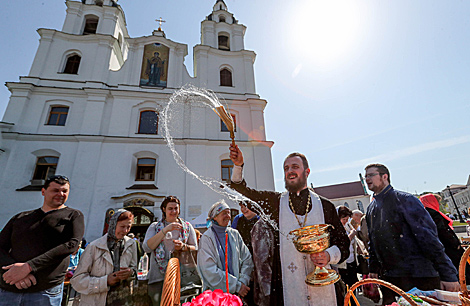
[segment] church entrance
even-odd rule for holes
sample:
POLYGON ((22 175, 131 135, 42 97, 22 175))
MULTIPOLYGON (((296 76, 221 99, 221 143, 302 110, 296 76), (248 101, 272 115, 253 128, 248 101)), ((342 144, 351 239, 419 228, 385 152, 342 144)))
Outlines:
POLYGON ((139 206, 126 206, 128 207, 123 207, 127 210, 128 210, 133 213, 134 217, 134 222, 133 224, 130 232, 135 234, 135 236, 143 239, 148 228, 153 221, 154 219, 154 214, 149 210, 143 207, 139 206))

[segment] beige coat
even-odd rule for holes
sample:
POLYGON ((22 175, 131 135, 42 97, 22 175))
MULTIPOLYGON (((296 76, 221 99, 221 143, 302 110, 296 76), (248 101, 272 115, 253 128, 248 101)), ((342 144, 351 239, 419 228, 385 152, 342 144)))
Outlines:
MULTIPOLYGON (((107 246, 107 234, 102 237, 90 243, 86 248, 80 259, 78 266, 70 282, 74 289, 81 294, 80 305, 98 306, 102 305, 106 305, 106 298, 109 287, 107 284, 107 276, 112 273, 113 268, 112 256, 107 246)), ((124 249, 120 259, 120 267, 128 267, 135 270, 137 265, 137 248, 134 240, 126 236, 124 239, 124 249)))

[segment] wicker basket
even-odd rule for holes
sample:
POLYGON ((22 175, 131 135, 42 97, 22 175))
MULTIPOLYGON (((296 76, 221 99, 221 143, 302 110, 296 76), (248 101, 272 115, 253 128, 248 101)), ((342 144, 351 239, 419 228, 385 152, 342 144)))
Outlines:
POLYGON ((168 263, 165 276, 162 293, 161 306, 171 306, 180 305, 180 292, 181 288, 180 277, 180 271, 179 260, 176 258, 171 258, 168 263))
POLYGON ((466 273, 466 265, 469 257, 470 251, 470 247, 468 248, 467 248, 462 257, 460 262, 459 269, 459 279, 461 290, 459 293, 459 297, 461 302, 463 306, 470 306, 470 299, 469 292, 467 289, 465 271, 466 273))
MULTIPOLYGON (((350 299, 353 294, 353 291, 360 286, 367 284, 378 284, 386 287, 394 291, 404 298, 407 301, 413 306, 418 306, 418 304, 402 290, 394 285, 385 281, 377 279, 369 278, 357 282, 351 286, 346 294, 344 304, 344 306, 348 306, 349 304, 350 299)), ((359 306, 359 304, 356 299, 356 304, 359 306)))

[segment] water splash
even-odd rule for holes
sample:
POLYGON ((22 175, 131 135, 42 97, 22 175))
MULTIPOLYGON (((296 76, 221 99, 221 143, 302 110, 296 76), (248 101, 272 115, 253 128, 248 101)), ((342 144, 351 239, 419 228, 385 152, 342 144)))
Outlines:
POLYGON ((209 90, 200 88, 193 86, 185 86, 173 93, 163 111, 162 116, 164 137, 171 152, 178 166, 187 173, 215 192, 233 201, 238 202, 242 201, 250 203, 255 209, 260 217, 265 221, 271 225, 274 230, 279 231, 276 223, 271 218, 271 214, 266 214, 262 208, 255 202, 238 192, 230 188, 224 183, 208 177, 204 177, 195 173, 187 167, 178 152, 176 151, 170 125, 178 111, 184 112, 185 104, 189 103, 191 107, 211 107, 218 115, 221 110, 226 108, 218 98, 215 93, 209 90))

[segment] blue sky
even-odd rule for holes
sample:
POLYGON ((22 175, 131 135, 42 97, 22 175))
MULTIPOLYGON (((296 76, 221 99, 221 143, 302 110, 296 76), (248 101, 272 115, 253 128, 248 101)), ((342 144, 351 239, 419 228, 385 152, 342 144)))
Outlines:
MULTIPOLYGON (((265 112, 267 139, 275 142, 272 151, 276 190, 283 190, 282 162, 285 156, 292 151, 302 152, 308 157, 312 171, 308 181, 316 186, 320 186, 357 180, 365 165, 372 162, 384 163, 390 168, 393 187, 410 192, 439 191, 449 184, 465 184, 470 173, 470 17, 470 1, 395 0, 373 1, 296 0, 287 2, 278 0, 225 0, 229 10, 247 29, 245 36, 245 48, 256 52, 255 73, 257 93, 269 102, 265 112)), ((27 75, 38 46, 37 27, 61 29, 66 14, 64 0, 19 0, 2 3, 1 19, 0 82, 17 81, 19 76, 27 75)), ((167 22, 162 25, 168 39, 188 45, 189 55, 184 60, 189 72, 193 76, 192 47, 200 42, 200 23, 211 11, 215 0, 119 0, 126 15, 128 30, 131 37, 148 36, 157 26, 155 19, 161 17, 167 22)), ((0 86, 0 117, 9 101, 9 92, 5 86, 0 86)))

